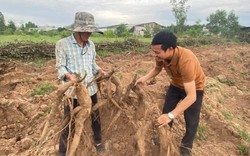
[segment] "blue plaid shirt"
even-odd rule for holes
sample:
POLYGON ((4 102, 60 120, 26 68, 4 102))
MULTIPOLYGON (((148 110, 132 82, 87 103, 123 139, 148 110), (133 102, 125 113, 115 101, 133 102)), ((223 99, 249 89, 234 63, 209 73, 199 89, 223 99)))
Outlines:
MULTIPOLYGON (((79 45, 72 34, 72 35, 66 38, 59 40, 56 44, 55 52, 56 56, 56 68, 58 72, 58 78, 62 80, 65 84, 66 80, 65 79, 65 74, 68 73, 76 73, 80 75, 82 78, 87 72, 87 75, 83 82, 84 85, 87 86, 87 83, 92 81, 100 69, 100 68, 96 63, 96 55, 95 46, 93 42, 89 40, 83 49, 83 47, 79 45)), ((97 87, 95 83, 92 83, 94 84, 87 88, 91 97, 93 95, 97 92, 97 87)))

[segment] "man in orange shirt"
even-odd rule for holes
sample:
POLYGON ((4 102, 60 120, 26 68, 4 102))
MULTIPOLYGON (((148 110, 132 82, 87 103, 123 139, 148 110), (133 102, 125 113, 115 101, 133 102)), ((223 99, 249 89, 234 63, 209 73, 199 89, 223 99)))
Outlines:
POLYGON ((163 109, 163 114, 157 119, 157 123, 160 127, 168 125, 172 127, 174 117, 175 118, 183 112, 184 112, 184 116, 186 125, 186 131, 185 135, 182 140, 182 144, 180 150, 182 156, 186 156, 191 155, 190 151, 192 148, 193 142, 197 129, 199 123, 199 119, 203 97, 203 93, 205 77, 204 73, 197 58, 192 51, 189 50, 182 47, 177 46, 177 40, 175 35, 171 32, 161 31, 155 35, 151 43, 151 49, 155 55, 156 61, 156 66, 146 75, 137 80, 136 83, 138 85, 145 84, 146 81, 156 76, 161 72, 162 68, 164 68, 171 79, 171 82, 166 95, 165 102, 163 109))

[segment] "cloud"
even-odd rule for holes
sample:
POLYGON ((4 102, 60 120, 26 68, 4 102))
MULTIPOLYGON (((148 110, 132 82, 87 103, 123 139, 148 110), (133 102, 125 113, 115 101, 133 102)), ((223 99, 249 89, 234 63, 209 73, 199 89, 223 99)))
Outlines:
MULTIPOLYGON (((38 25, 47 25, 66 26, 72 24, 74 21, 74 16, 77 11, 86 11, 91 13, 95 16, 96 22, 99 26, 105 26, 118 24, 122 23, 135 24, 150 22, 156 22, 163 25, 168 25, 175 24, 175 19, 172 12, 172 7, 169 0, 159 0, 155 1, 149 0, 95 0, 88 1, 66 0, 42 0, 38 1, 28 0, 0 0, 0 10, 4 15, 7 20, 12 20, 19 23, 31 21, 38 25)), ((234 10, 239 19, 240 24, 249 26, 250 22, 248 19, 250 15, 249 9, 250 5, 247 0, 191 0, 187 2, 190 7, 188 11, 187 24, 192 24, 196 21, 200 20, 204 23, 209 15, 219 9, 225 10, 227 11, 234 10)))

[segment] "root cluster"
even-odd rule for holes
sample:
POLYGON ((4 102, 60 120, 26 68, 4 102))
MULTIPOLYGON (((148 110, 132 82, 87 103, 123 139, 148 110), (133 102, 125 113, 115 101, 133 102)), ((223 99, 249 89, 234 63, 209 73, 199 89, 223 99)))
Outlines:
MULTIPOLYGON (((135 75, 130 84, 126 87, 122 86, 118 78, 114 75, 115 71, 112 71, 104 76, 99 76, 93 81, 96 81, 98 85, 102 99, 93 107, 91 107, 91 100, 88 92, 85 86, 79 81, 70 81, 59 88, 56 93, 57 103, 53 107, 44 124, 39 143, 41 145, 45 142, 48 137, 49 132, 52 119, 61 111, 59 107, 63 100, 70 106, 70 113, 64 120, 57 130, 58 134, 66 127, 69 126, 69 131, 67 156, 73 156, 76 152, 81 140, 84 140, 85 147, 87 147, 91 150, 94 146, 89 136, 84 133, 85 129, 84 122, 89 118, 92 112, 106 105, 113 105, 112 109, 116 109, 116 114, 114 114, 112 120, 103 132, 105 134, 113 127, 122 114, 126 116, 133 128, 134 134, 134 141, 138 152, 137 155, 144 156, 149 152, 146 146, 150 146, 152 143, 158 146, 160 151, 160 155, 170 155, 172 156, 179 155, 176 141, 172 134, 171 130, 165 127, 161 128, 155 127, 154 120, 159 116, 161 112, 147 91, 135 85, 135 83, 137 76, 135 75), (71 95, 75 94, 78 100, 79 106, 73 109, 71 95), (72 86, 71 92, 67 94, 63 94, 70 86, 72 86), (72 128, 72 123, 75 126, 72 128)), ((92 84, 90 82, 87 87, 92 84)))

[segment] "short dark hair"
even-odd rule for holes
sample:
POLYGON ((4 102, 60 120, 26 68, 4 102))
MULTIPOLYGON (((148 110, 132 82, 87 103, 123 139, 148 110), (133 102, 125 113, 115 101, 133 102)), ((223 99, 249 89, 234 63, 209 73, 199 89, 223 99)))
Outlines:
POLYGON ((177 45, 177 37, 171 32, 166 31, 162 31, 158 33, 154 36, 154 37, 151 43, 151 45, 157 45, 162 44, 162 50, 166 51, 169 47, 173 47, 175 49, 177 45))

